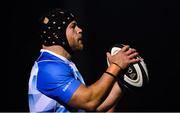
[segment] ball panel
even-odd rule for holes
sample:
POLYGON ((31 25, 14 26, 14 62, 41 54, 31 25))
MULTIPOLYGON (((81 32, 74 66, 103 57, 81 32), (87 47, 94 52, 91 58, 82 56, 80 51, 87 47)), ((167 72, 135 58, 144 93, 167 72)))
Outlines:
POLYGON ((132 70, 134 71, 130 73, 127 71, 124 76, 124 81, 125 81, 131 85, 137 87, 142 87, 143 83, 142 74, 141 70, 137 63, 135 64, 134 64, 130 67, 128 68, 135 68, 132 70), (132 77, 132 75, 137 77, 135 78, 137 79, 132 79, 131 75, 132 77))

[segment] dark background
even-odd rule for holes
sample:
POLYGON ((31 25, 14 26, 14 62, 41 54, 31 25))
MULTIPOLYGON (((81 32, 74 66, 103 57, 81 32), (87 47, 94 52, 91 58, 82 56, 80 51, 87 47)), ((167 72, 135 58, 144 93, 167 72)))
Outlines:
POLYGON ((75 13, 78 18, 79 25, 83 30, 85 49, 80 53, 76 53, 73 59, 88 85, 94 83, 101 75, 107 67, 105 54, 111 45, 118 43, 128 44, 132 47, 136 48, 147 64, 150 78, 149 86, 145 89, 137 93, 127 92, 117 106, 117 111, 180 111, 179 105, 180 99, 179 94, 179 62, 180 54, 178 37, 179 39, 179 16, 180 12, 178 4, 176 0, 129 0, 93 0, 26 0, 22 1, 7 1, 8 6, 5 11, 9 11, 5 15, 8 21, 8 27, 6 37, 8 40, 8 48, 2 48, 7 52, 8 64, 6 67, 8 75, 4 75, 2 88, 1 111, 28 111, 28 82, 30 71, 34 61, 37 57, 40 49, 39 38, 36 32, 37 30, 37 22, 41 14, 53 8, 62 8, 67 9, 75 13))

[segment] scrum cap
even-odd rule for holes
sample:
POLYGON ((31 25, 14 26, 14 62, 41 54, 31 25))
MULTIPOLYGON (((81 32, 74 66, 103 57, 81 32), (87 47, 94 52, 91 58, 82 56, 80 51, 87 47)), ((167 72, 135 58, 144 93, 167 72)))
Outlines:
POLYGON ((69 45, 68 41, 66 37, 66 29, 70 22, 73 22, 71 21, 76 20, 74 15, 72 13, 65 10, 59 9, 54 9, 43 15, 40 21, 40 35, 42 39, 42 44, 46 46, 59 45, 61 45, 67 51, 71 54, 72 54, 72 50, 70 46, 69 45))

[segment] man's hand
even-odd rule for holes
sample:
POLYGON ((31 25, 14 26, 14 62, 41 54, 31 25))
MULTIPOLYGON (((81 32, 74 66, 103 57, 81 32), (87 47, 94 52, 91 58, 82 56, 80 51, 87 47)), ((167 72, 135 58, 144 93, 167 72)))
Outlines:
POLYGON ((127 68, 129 65, 129 64, 138 62, 139 60, 140 62, 140 58, 137 57, 139 54, 135 49, 131 48, 130 49, 128 45, 124 45, 121 50, 116 53, 118 54, 112 55, 108 52, 107 53, 107 57, 109 61, 110 64, 113 64, 114 63, 118 65, 123 69, 127 68))

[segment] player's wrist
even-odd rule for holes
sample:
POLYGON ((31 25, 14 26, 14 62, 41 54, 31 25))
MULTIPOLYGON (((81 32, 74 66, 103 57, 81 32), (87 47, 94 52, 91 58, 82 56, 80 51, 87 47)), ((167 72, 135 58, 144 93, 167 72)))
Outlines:
POLYGON ((119 69, 119 70, 123 70, 122 66, 121 66, 118 64, 114 62, 112 62, 112 65, 116 65, 119 69))
POLYGON ((112 73, 113 75, 117 76, 119 73, 120 69, 117 65, 113 64, 112 64, 107 68, 106 72, 112 73))
POLYGON ((107 71, 105 72, 103 72, 109 75, 115 79, 116 80, 117 80, 117 76, 107 71))

